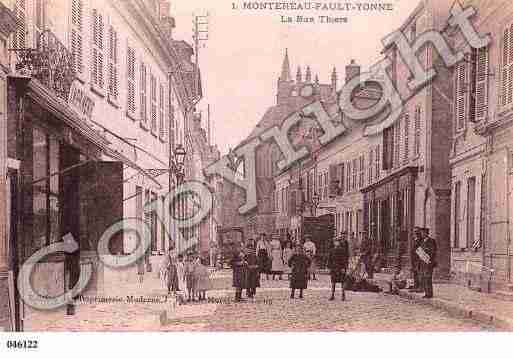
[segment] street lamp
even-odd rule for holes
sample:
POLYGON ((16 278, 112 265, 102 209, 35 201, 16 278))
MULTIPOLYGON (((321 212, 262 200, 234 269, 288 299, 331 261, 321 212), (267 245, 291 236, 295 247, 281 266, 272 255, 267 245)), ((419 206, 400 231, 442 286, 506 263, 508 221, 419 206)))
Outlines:
POLYGON ((181 184, 183 180, 184 175, 184 164, 186 155, 186 151, 184 147, 180 144, 176 147, 174 153, 176 168, 176 172, 177 180, 178 184, 181 184))

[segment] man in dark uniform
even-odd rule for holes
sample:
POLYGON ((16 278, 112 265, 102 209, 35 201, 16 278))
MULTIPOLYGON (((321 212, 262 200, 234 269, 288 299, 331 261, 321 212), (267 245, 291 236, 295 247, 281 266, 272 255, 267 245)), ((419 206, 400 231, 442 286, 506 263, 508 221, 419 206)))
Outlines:
POLYGON ((413 236, 414 236, 410 252, 411 264, 411 269, 413 276, 413 282, 414 280, 413 286, 409 288, 409 291, 414 292, 422 292, 422 286, 420 278, 420 260, 416 252, 420 246, 422 241, 422 237, 421 232, 423 228, 416 226, 413 231, 413 236))
POLYGON ((336 283, 341 283, 342 295, 342 300, 345 300, 345 290, 344 286, 345 280, 349 259, 349 245, 347 241, 344 236, 339 237, 334 240, 334 247, 330 251, 328 258, 328 267, 330 271, 332 290, 330 300, 334 300, 336 283))
POLYGON ((419 256, 420 262, 420 270, 423 290, 425 294, 423 298, 433 298, 433 286, 432 281, 433 271, 437 264, 436 262, 437 254, 437 246, 436 242, 433 238, 429 237, 429 229, 423 228, 421 231, 422 237, 422 241, 419 250, 421 249, 419 256))

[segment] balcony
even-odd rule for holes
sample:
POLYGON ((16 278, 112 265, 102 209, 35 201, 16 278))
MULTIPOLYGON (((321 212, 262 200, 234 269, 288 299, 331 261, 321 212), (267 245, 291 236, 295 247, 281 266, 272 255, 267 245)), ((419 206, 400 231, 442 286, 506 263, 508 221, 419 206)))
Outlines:
POLYGON ((51 31, 45 30, 37 37, 37 48, 16 48, 10 50, 17 54, 18 60, 15 66, 16 73, 36 79, 40 82, 47 88, 55 93, 58 97, 67 102, 71 86, 75 78, 72 53, 67 49, 51 31))

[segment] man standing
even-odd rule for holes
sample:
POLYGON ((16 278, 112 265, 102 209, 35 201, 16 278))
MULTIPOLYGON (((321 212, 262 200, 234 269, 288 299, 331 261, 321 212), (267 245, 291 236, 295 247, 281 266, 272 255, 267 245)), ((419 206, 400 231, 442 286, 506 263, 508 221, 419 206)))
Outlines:
POLYGON ((330 300, 335 300, 335 291, 336 283, 341 283, 342 296, 342 300, 345 300, 345 290, 344 286, 345 278, 347 270, 349 258, 349 245, 344 237, 334 239, 334 245, 329 254, 328 259, 328 267, 330 271, 332 290, 330 300))
POLYGON ((433 286, 432 281, 433 271, 436 266, 437 247, 436 242, 433 238, 429 237, 429 229, 424 228, 421 230, 422 240, 421 245, 417 250, 418 256, 420 260, 420 270, 423 290, 425 294, 423 298, 433 298, 433 286))
POLYGON ((316 248, 315 243, 311 240, 311 236, 309 235, 305 235, 305 239, 304 248, 306 254, 310 259, 311 263, 309 269, 309 278, 315 280, 316 280, 316 270, 314 260, 316 253, 316 248))
POLYGON ((411 265, 411 269, 413 277, 413 282, 414 280, 413 286, 409 288, 409 291, 414 292, 422 292, 420 277, 420 258, 418 257, 417 250, 420 246, 422 241, 422 237, 421 232, 423 228, 416 226, 413 231, 414 236, 412 246, 410 251, 411 265))

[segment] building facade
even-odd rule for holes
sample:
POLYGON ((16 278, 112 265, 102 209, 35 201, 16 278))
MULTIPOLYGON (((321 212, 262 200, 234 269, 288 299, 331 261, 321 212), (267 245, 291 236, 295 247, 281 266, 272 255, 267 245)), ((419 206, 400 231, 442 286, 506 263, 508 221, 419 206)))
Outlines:
MULTIPOLYGON (((477 13, 474 24, 479 34, 490 34, 491 41, 487 47, 467 51, 466 61, 460 63, 454 70, 454 109, 453 144, 451 154, 452 195, 451 200, 451 240, 452 256, 451 269, 457 281, 487 291, 496 291, 511 287, 512 279, 512 201, 511 197, 513 129, 511 111, 513 89, 511 83, 511 73, 509 69, 511 62, 513 8, 509 2, 468 2, 476 7, 477 13)), ((465 44, 459 33, 454 38, 455 47, 463 48, 465 44)))
MULTIPOLYGON (((14 278, 25 260, 47 246, 61 242, 64 236, 71 235, 80 248, 72 253, 51 255, 39 262, 33 274, 35 290, 45 296, 53 297, 74 286, 85 267, 92 268, 93 276, 86 290, 92 293, 104 293, 122 281, 132 281, 136 272, 135 266, 125 271, 114 271, 102 264, 102 255, 111 254, 121 258, 137 248, 137 239, 133 231, 120 231, 114 235, 109 244, 109 253, 97 253, 98 240, 107 228, 125 218, 138 218, 146 223, 151 233, 150 250, 140 262, 139 270, 149 271, 161 261, 162 255, 174 245, 172 234, 167 233, 165 223, 168 219, 164 204, 165 197, 177 182, 173 155, 176 144, 185 143, 187 123, 198 91, 194 75, 200 73, 186 61, 187 53, 172 38, 174 23, 168 2, 155 0, 113 1, 78 0, 68 1, 28 1, 4 0, 2 4, 2 32, 8 35, 7 10, 13 14, 17 27, 2 52, 2 65, 6 104, 1 116, 6 116, 6 132, 2 141, 6 148, 6 160, 2 162, 2 170, 11 163, 6 190, 7 256, 14 278)), ((14 316, 10 329, 22 331, 25 303, 9 292, 9 300, 14 316)))

